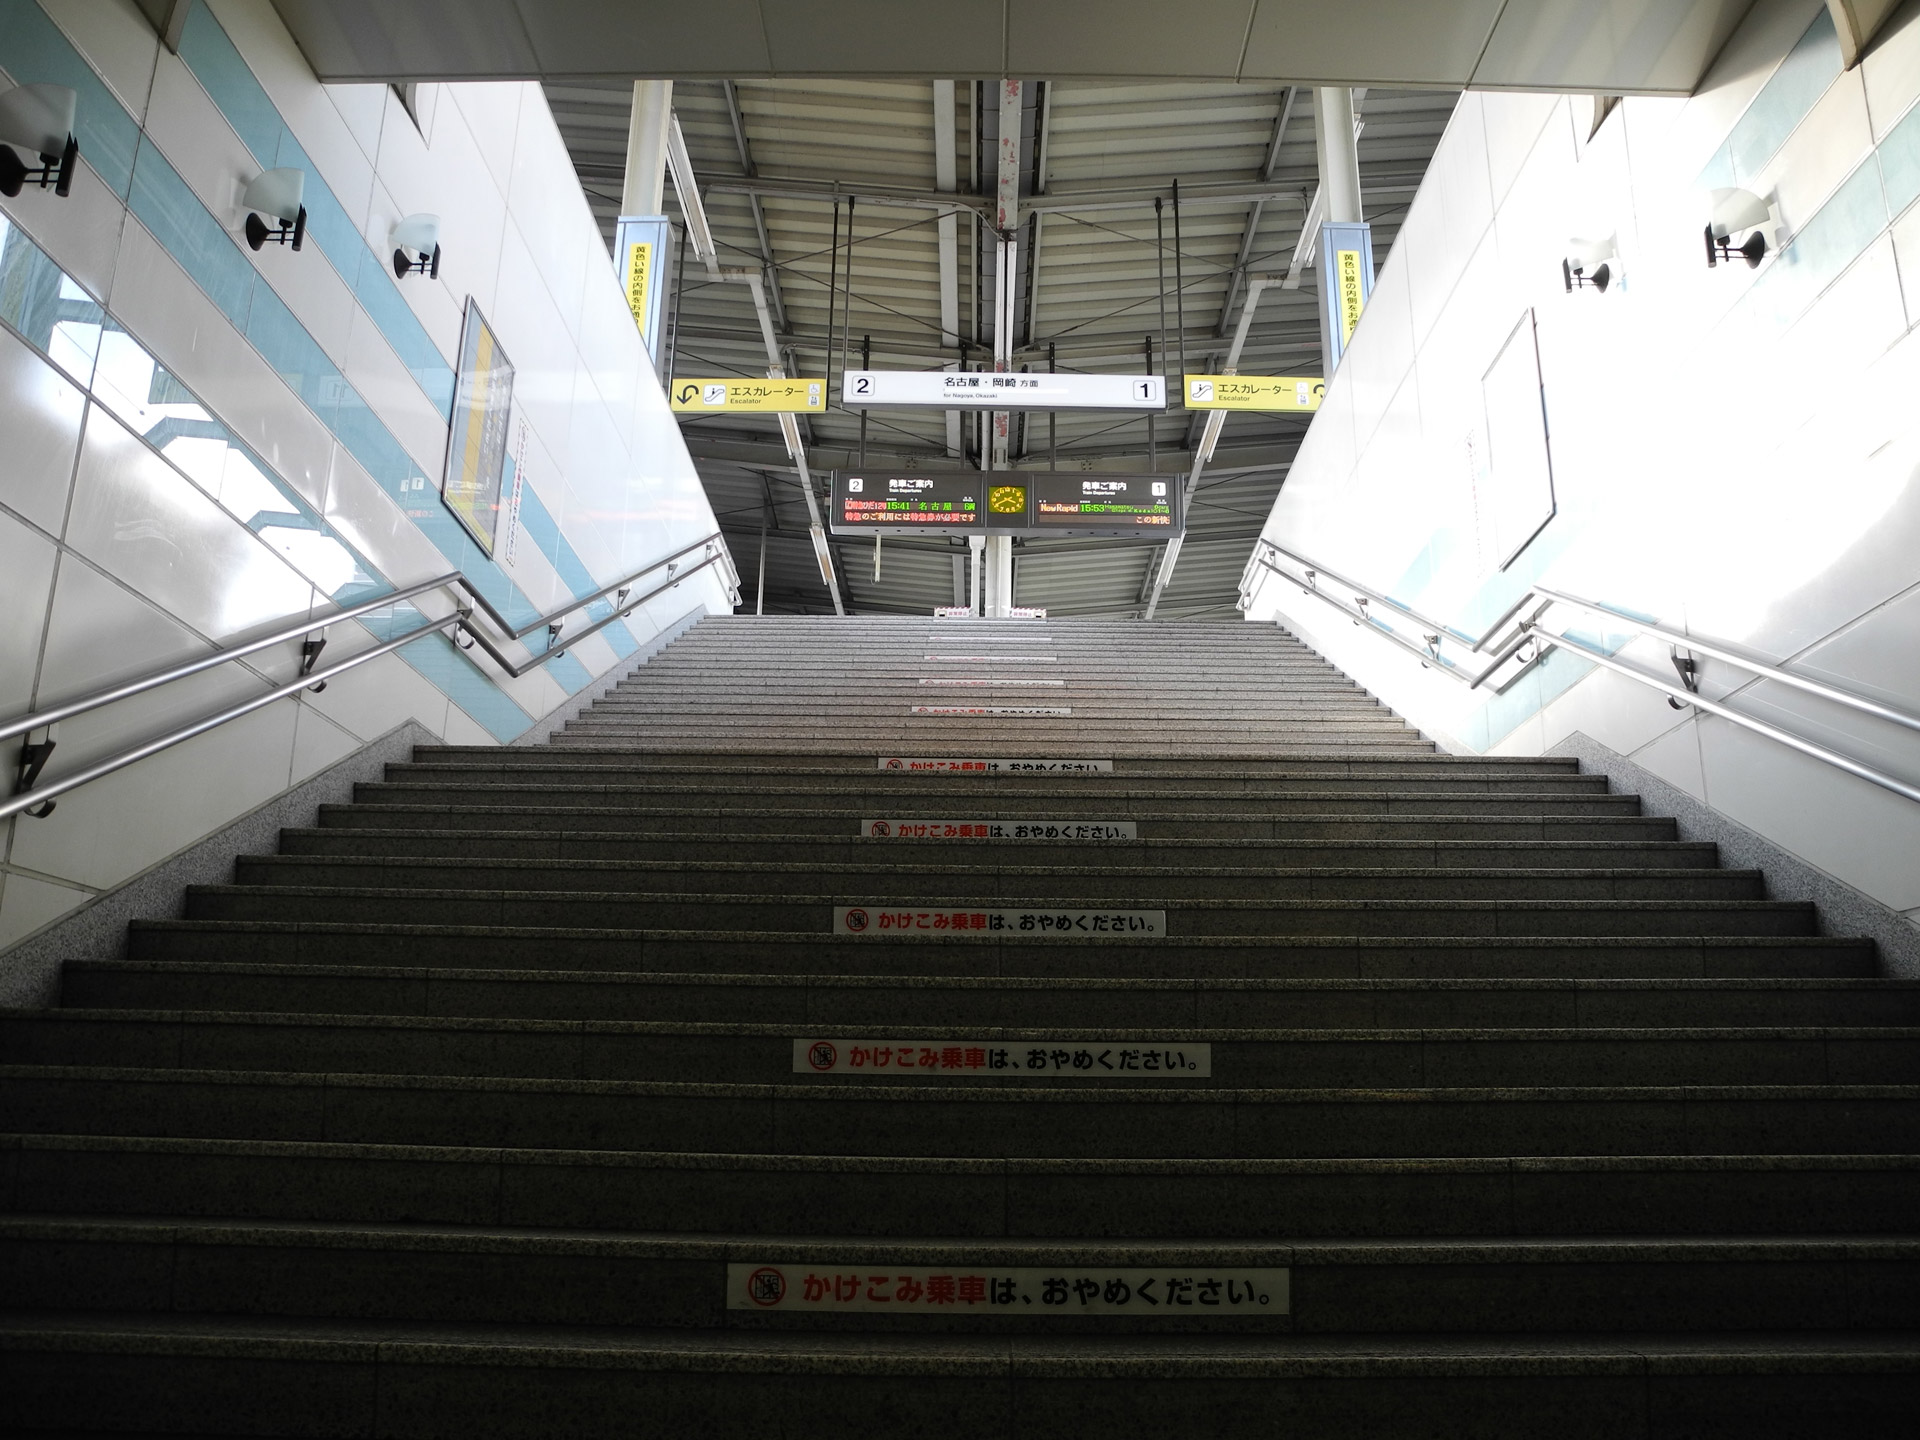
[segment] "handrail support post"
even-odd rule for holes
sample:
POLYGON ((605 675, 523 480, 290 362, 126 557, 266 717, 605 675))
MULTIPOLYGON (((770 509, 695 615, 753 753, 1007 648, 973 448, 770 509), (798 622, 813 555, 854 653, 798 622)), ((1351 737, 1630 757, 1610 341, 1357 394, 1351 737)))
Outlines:
MULTIPOLYGON (((49 725, 37 732, 29 732, 21 748, 13 794, 20 795, 30 792, 55 749, 54 726, 49 725)), ((28 808, 23 812, 33 818, 47 818, 56 808, 56 801, 48 800, 28 808)))
MULTIPOLYGON (((322 634, 304 639, 301 646, 301 661, 298 675, 303 678, 311 674, 320 655, 327 643, 326 637, 322 634)), ((323 680, 308 688, 314 694, 325 690, 327 682, 323 680)))

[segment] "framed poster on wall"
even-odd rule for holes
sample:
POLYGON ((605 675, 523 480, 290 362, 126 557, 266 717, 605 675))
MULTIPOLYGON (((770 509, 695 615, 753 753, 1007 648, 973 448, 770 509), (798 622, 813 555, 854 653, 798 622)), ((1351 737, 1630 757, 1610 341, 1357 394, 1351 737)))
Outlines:
POLYGON ((442 500, 491 558, 500 521, 502 481, 515 370, 473 299, 469 297, 464 318, 449 439, 442 482, 442 500))

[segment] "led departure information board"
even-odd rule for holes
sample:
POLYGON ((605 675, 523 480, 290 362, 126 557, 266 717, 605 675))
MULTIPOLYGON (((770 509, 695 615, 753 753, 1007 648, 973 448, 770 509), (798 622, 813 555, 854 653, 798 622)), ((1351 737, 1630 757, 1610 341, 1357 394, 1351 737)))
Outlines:
POLYGON ((830 529, 839 536, 876 533, 1128 536, 1162 540, 1182 530, 1180 475, 1094 473, 1081 471, 951 471, 910 474, 833 472, 830 529))
POLYGON ((832 477, 832 531, 837 534, 890 533, 974 533, 983 528, 981 509, 988 476, 982 472, 959 470, 912 475, 869 472, 858 475, 835 471, 832 477))
POLYGON ((1176 476, 1145 474, 1095 474, 1083 472, 1033 472, 1029 477, 1030 527, 1039 534, 1129 535, 1148 534, 1165 537, 1180 528, 1177 506, 1181 480, 1176 476))

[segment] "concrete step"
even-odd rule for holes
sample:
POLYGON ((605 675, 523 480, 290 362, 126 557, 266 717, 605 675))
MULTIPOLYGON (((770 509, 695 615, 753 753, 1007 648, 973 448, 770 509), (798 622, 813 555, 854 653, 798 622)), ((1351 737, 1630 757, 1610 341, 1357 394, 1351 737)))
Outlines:
POLYGON ((1109 1333, 1318 1335, 1490 1333, 1530 1330, 1575 1333, 1908 1329, 1920 1322, 1920 1241, 1842 1236, 1337 1242, 891 1241, 824 1239, 782 1243, 744 1235, 526 1230, 517 1228, 0 1216, 0 1248, 15 1306, 31 1310, 660 1328, 664 1330, 1044 1334, 1084 1330, 1106 1288, 1073 1289, 1071 1272, 1135 1271, 1123 1312, 1096 1321, 1109 1333), (952 1311, 745 1311, 729 1308, 729 1264, 776 1267, 797 1302, 819 1278, 888 1303, 923 1296, 925 1285, 898 1272, 994 1277, 1012 1283, 1017 1313, 990 1312, 951 1297, 952 1311), (1267 1306, 1233 1307, 1224 1275, 1262 1270, 1267 1306))
POLYGON ((1516 1236, 1906 1234, 1920 1196, 1920 1155, 1757 1155, 1374 1159, 1128 1160, 765 1155, 447 1146, 110 1135, 0 1134, 0 1175, 7 1177, 10 1212, 87 1216, 126 1213, 129 1204, 170 1216, 342 1223, 499 1225, 799 1236, 1136 1239, 1477 1238, 1516 1236))
POLYGON ((1499 774, 1452 770, 1423 774, 1392 772, 1370 775, 1340 774, 1330 768, 1287 775, 1237 776, 1134 766, 1124 773, 1037 777, 1029 775, 897 775, 867 766, 861 773, 710 767, 697 772, 602 761, 588 753, 550 764, 454 762, 388 764, 383 779, 398 784, 533 785, 571 789, 595 785, 700 787, 713 795, 760 789, 768 785, 852 796, 877 792, 919 798, 1066 793, 1069 797, 1103 796, 1187 795, 1197 798, 1238 798, 1306 792, 1326 795, 1371 794, 1610 794, 1606 778, 1563 771, 1499 774))
POLYGON ((911 1084, 754 1084, 112 1067, 0 1065, 0 1129, 27 1133, 187 1136, 393 1144, 837 1155, 1154 1159, 1509 1157, 1533 1155, 1913 1153, 1920 1150, 1920 1085, 1818 1085, 1148 1089, 1116 1085, 934 1088, 911 1084))
POLYGON ((63 1006, 165 1010, 229 1009, 296 1013, 779 1023, 789 1025, 1152 1027, 1265 1026, 1303 1028, 1531 1027, 1564 1030, 1706 1026, 1920 1026, 1920 983, 1872 979, 1640 980, 1156 978, 1125 980, 1111 978, 728 974, 487 968, 479 966, 283 964, 210 959, 77 961, 64 977, 63 1006))
MULTIPOLYGON (((1413 841, 1480 841, 1530 843, 1672 841, 1677 832, 1673 819, 1628 813, 1555 815, 1274 813, 1270 808, 1249 806, 1220 814, 1188 808, 1149 814, 1136 802, 1127 808, 1144 836, 1209 839, 1378 841, 1393 845, 1413 841)), ((319 824, 365 831, 383 827, 422 832, 430 827, 464 834, 484 830, 557 833, 644 835, 679 831, 696 819, 706 833, 737 838, 760 835, 856 836, 871 807, 847 807, 827 801, 814 806, 728 807, 723 811, 694 805, 650 805, 645 811, 594 805, 497 805, 482 803, 382 803, 321 805, 319 824)), ((942 819, 1006 808, 960 793, 922 801, 895 800, 888 808, 902 815, 942 819)), ((1110 813, 1087 815, 1088 820, 1116 818, 1110 807, 1095 807, 1110 813)))
MULTIPOLYGON (((918 912, 984 910, 987 901, 976 895, 919 893, 909 900, 878 896, 870 888, 843 894, 775 896, 760 891, 689 894, 667 891, 557 890, 375 886, 238 884, 189 886, 185 911, 189 919, 399 923, 452 920, 491 926, 666 928, 711 932, 726 930, 832 933, 836 906, 866 907, 870 924, 883 931, 915 925, 918 912)), ((1814 935, 1817 925, 1811 904, 1754 900, 1578 900, 1203 899, 1168 896, 1144 884, 1125 900, 1124 911, 1165 910, 1167 936, 1291 936, 1458 937, 1814 935)), ((997 908, 1066 909, 1058 896, 1010 893, 1012 886, 990 897, 997 908)), ((969 942, 934 930, 930 919, 922 946, 969 942)), ((1103 906, 1119 913, 1121 905, 1107 900, 1103 906)))
POLYGON ((45 1066, 130 1066, 165 1069, 682 1081, 775 1085, 853 1085, 877 1078, 855 1074, 794 1074, 794 1041, 825 1039, 843 1051, 917 1049, 919 1069, 879 1076, 888 1083, 1009 1088, 1084 1085, 1090 1080, 1207 1090, 1222 1089, 1649 1085, 1920 1085, 1920 1029, 1888 1027, 1297 1028, 1187 1027, 1163 1018, 1148 1029, 933 1025, 595 1020, 263 1013, 249 1010, 74 1009, 0 1012, 0 1063, 45 1066), (1142 1048, 1180 1052, 1208 1045, 1211 1075, 1170 1077, 1138 1070, 1142 1048), (1034 1077, 1014 1068, 1033 1051, 1072 1055, 1071 1069, 1034 1077), (981 1069, 943 1068, 942 1054, 962 1066, 962 1048, 981 1051, 981 1069))
POLYGON ((986 854, 967 855, 970 864, 929 854, 908 864, 897 847, 871 859, 830 862, 701 859, 645 861, 441 856, 288 854, 240 857, 235 867, 241 885, 451 890, 527 890, 605 893, 743 894, 750 888, 762 897, 854 893, 911 902, 928 895, 994 900, 1004 897, 1144 905, 1202 899, 1542 900, 1764 900, 1765 888, 1759 871, 1674 867, 1585 869, 1194 866, 1144 865, 1086 844, 1071 851, 1073 864, 1061 864, 1058 847, 1042 857, 1023 853, 992 864, 986 854))
POLYGON ((874 1427, 905 1434, 918 1416, 941 1415, 943 1433, 1007 1436, 1096 1434, 1119 1424, 1149 1434, 1270 1437, 1276 1410, 1310 1434, 1390 1434, 1410 1440, 1455 1433, 1460 1415, 1489 1417, 1475 1433, 1493 1440, 1549 1434, 1566 1439, 1708 1432, 1698 1422, 1755 1440, 1837 1433, 1895 1433, 1920 1399, 1915 1341, 1907 1332, 1744 1334, 1477 1337, 902 1335, 893 1336, 496 1327, 466 1324, 14 1312, 0 1317, 0 1351, 20 1425, 181 1432, 216 1427, 329 1438, 372 1434, 552 1437, 562 1415, 571 1434, 658 1437, 761 1434, 815 1440, 844 1435, 850 1410, 874 1427))
MULTIPOLYGON (((1715 845, 1664 840, 1636 841, 1289 840, 1144 837, 1136 841, 1080 842, 1039 839, 994 841, 861 837, 796 834, 717 834, 712 830, 664 830, 655 833, 367 828, 335 826, 281 830, 282 856, 441 856, 473 859, 734 862, 761 865, 800 862, 863 868, 878 863, 942 863, 948 861, 1044 864, 1066 858, 1154 868, 1276 866, 1472 869, 1540 868, 1557 870, 1596 868, 1711 870, 1717 865, 1715 845)), ((1170 821, 1137 822, 1142 832, 1173 827, 1170 821)))
MULTIPOLYGON (((1141 818, 1198 811, 1226 819, 1251 809, 1266 816, 1336 814, 1351 816, 1388 815, 1635 815, 1640 810, 1638 796, 1609 794, 1593 787, 1519 791, 1412 792, 1396 789, 1333 791, 1272 786, 1238 791, 1205 789, 1189 784, 1149 788, 1063 784, 992 792, 995 809, 1009 816, 1034 815, 1050 818, 1141 818)), ((961 798, 966 792, 914 790, 909 780, 878 777, 864 785, 786 780, 728 787, 645 780, 536 784, 504 777, 498 781, 363 782, 354 787, 355 804, 503 805, 536 808, 618 804, 632 809, 660 805, 684 807, 703 800, 708 813, 724 816, 734 808, 761 809, 814 798, 877 815, 895 813, 875 807, 961 798)))
MULTIPOLYGON (((361 965, 491 967, 549 972, 915 976, 934 974, 975 977, 1388 979, 1863 978, 1876 974, 1876 953, 1871 941, 1819 936, 1317 936, 1199 936, 1024 939, 1017 933, 949 938, 932 951, 925 942, 905 937, 782 932, 599 929, 459 923, 302 921, 280 918, 249 920, 193 919, 137 921, 129 928, 129 952, 138 960, 295 964, 336 964, 345 946, 361 965)), ((65 974, 86 975, 98 962, 74 961, 65 974)))
POLYGON ((1116 760, 1161 758, 1170 755, 1228 760, 1244 756, 1266 760, 1279 758, 1348 759, 1371 764, 1393 759, 1417 759, 1438 754, 1432 742, 1417 738, 1331 743, 1256 732, 1250 729, 1202 727, 1169 742, 1163 731, 1118 733, 1087 725, 1074 730, 1017 717, 993 717, 985 723, 962 723, 963 717, 908 717, 907 722, 893 728, 881 727, 859 737, 843 738, 837 728, 801 722, 787 732, 764 736, 728 734, 712 724, 600 736, 557 732, 548 743, 552 749, 583 752, 603 748, 622 753, 643 742, 653 753, 713 754, 728 751, 760 755, 774 742, 796 755, 841 755, 854 745, 871 754, 962 755, 1003 754, 1052 755, 1089 752, 1116 760), (1055 726, 1044 731, 1026 727, 1043 723, 1055 726))
MULTIPOLYGON (((413 763, 515 767, 620 766, 635 772, 660 772, 707 776, 715 773, 869 775, 876 771, 876 755, 868 749, 798 753, 792 752, 660 751, 645 747, 605 747, 583 752, 547 746, 417 746, 413 763)), ((1157 774, 1242 778, 1272 775, 1298 778, 1325 775, 1330 778, 1444 775, 1458 773, 1500 778, 1580 774, 1577 761, 1552 757, 1462 757, 1425 752, 1361 762, 1331 756, 1275 759, 1250 755, 1230 759, 1185 757, 1177 754, 1114 762, 1116 775, 1157 774)), ((919 777, 937 783, 946 779, 998 781, 999 776, 949 776, 934 774, 919 777)), ((994 758, 1031 758, 995 751, 994 758)))

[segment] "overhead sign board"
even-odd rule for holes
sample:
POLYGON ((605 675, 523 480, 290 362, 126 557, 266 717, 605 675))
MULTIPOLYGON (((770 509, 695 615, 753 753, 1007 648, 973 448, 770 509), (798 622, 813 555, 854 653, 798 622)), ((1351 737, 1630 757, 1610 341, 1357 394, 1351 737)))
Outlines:
POLYGON ((1257 412, 1308 413, 1318 410, 1325 392, 1325 381, 1319 377, 1188 375, 1184 377, 1185 408, 1192 410, 1224 410, 1257 412))
POLYGON ((1161 412, 1166 406, 1164 377, 1121 374, 1010 373, 927 371, 849 371, 844 374, 842 403, 845 408, 917 408, 999 410, 1113 409, 1161 412))
POLYGON ((677 413, 824 413, 826 409, 826 383, 823 379, 717 378, 674 378, 670 387, 671 409, 677 413))
MULTIPOLYGON (((1182 529, 1181 486, 1178 476, 1144 473, 1098 473, 1078 471, 946 471, 913 474, 833 472, 831 530, 840 536, 876 533, 1144 536, 1163 538, 1182 529)), ((1011 610, 1007 618, 1044 618, 1044 610, 1011 610)))

